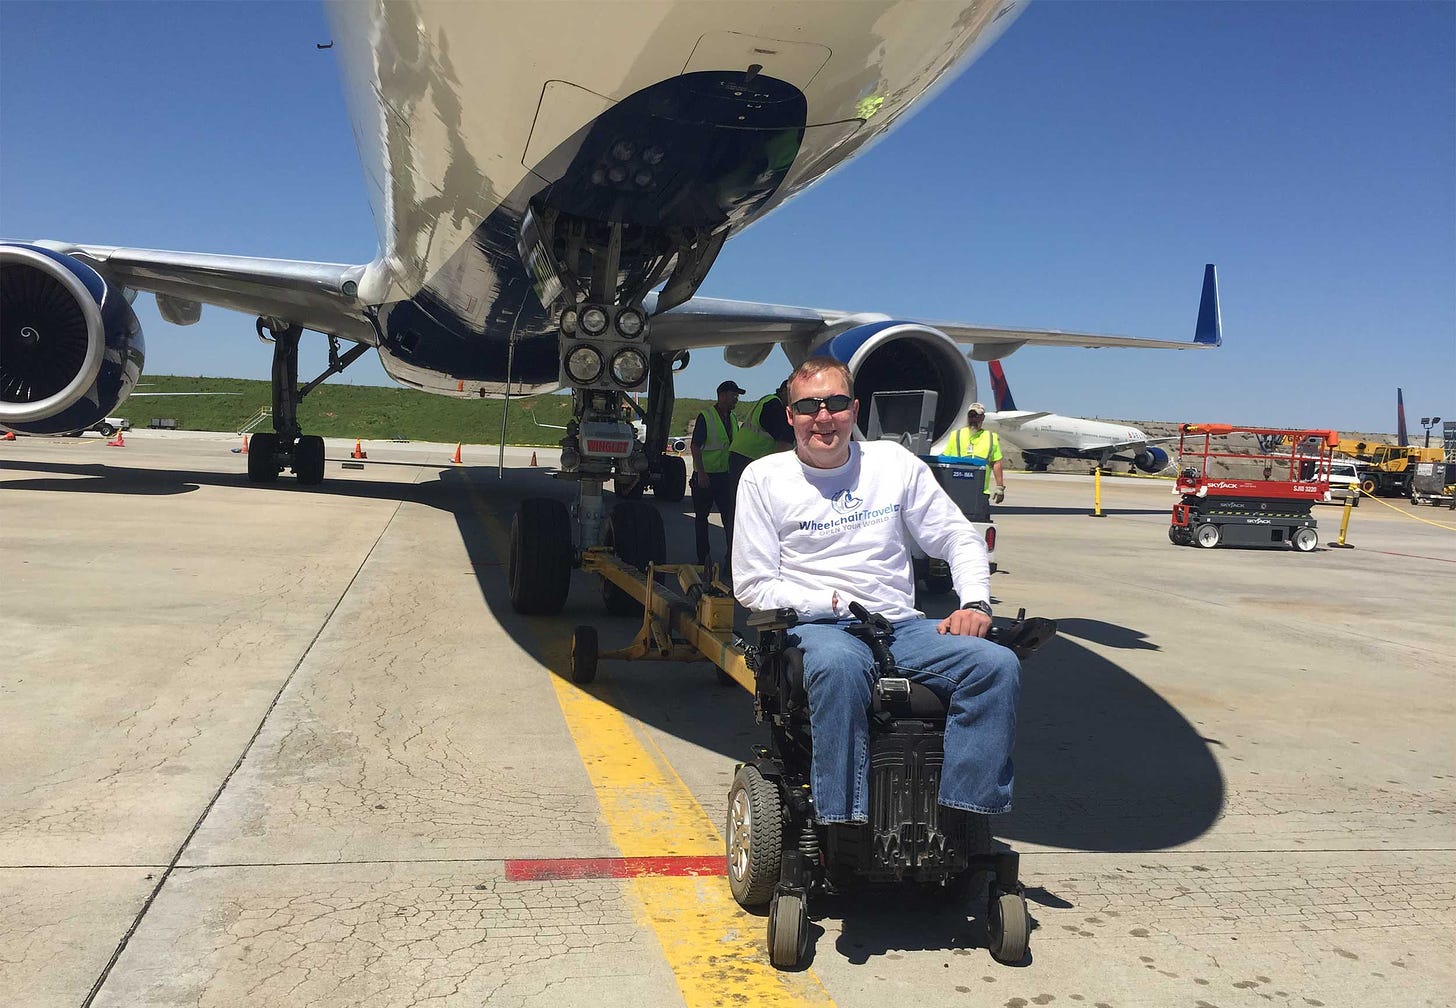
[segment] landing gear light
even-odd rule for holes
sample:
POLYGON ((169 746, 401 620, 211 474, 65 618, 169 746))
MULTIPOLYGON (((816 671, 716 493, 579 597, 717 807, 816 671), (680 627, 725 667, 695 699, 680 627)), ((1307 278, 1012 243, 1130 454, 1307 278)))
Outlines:
POLYGON ((594 346, 582 345, 573 349, 568 353, 565 364, 565 369, 569 377, 579 385, 589 385, 597 381, 603 373, 604 361, 601 353, 594 346))
POLYGON ((646 379, 648 368, 647 358, 639 351, 632 348, 618 352, 612 359, 611 368, 613 379, 622 386, 630 388, 640 385, 646 379))
POLYGON ((580 329, 587 336, 600 336, 607 330, 609 322, 609 316, 603 308, 596 306, 590 306, 581 311, 579 318, 580 329))
POLYGON ((617 316, 615 324, 618 332, 623 338, 634 339, 641 335, 646 325, 646 317, 641 311, 631 308, 624 308, 617 316))

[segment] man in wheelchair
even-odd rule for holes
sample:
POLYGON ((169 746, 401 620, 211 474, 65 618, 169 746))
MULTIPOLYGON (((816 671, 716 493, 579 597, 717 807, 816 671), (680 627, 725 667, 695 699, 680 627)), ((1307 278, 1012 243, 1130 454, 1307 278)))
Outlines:
POLYGON ((984 817, 1010 811, 1020 666, 1016 651, 987 639, 992 627, 985 542, 920 460, 896 443, 852 441, 858 410, 847 367, 825 356, 805 361, 789 378, 789 414, 796 450, 761 458, 747 467, 740 484, 733 558, 735 594, 765 633, 766 654, 760 655, 758 707, 774 721, 773 748, 738 773, 729 814, 729 877, 740 904, 757 906, 771 899, 768 946, 775 966, 794 966, 806 954, 806 894, 840 867, 875 880, 912 879, 943 883, 958 893, 973 874, 990 873, 992 953, 1005 962, 1025 957, 1027 922, 1013 852, 993 853, 984 817), (915 606, 911 538, 928 554, 947 558, 962 606, 942 621, 927 619, 915 606), (784 670, 798 661, 783 649, 796 646, 802 653, 802 687, 784 670), (808 739, 802 740, 803 702, 793 695, 807 693, 808 739))

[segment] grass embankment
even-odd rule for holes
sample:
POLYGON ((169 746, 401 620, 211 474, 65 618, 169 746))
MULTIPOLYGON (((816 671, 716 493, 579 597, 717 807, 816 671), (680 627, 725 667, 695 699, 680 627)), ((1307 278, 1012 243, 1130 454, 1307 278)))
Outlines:
MULTIPOLYGON (((300 422, 305 432, 327 437, 496 444, 500 435, 503 403, 497 400, 461 400, 403 388, 324 384, 312 390, 299 406, 300 422)), ((255 380, 146 375, 139 390, 116 412, 138 428, 147 428, 154 417, 174 419, 179 430, 236 431, 272 403, 270 382, 255 380), (202 392, 227 394, 195 396, 147 396, 143 393, 202 392)), ((564 426, 571 412, 568 395, 548 395, 511 401, 504 443, 529 446, 555 446, 564 432, 538 423, 564 426)), ((692 417, 708 404, 706 400, 680 399, 675 404, 672 432, 682 433, 692 417)), ((271 431, 271 421, 266 419, 253 430, 271 431)))

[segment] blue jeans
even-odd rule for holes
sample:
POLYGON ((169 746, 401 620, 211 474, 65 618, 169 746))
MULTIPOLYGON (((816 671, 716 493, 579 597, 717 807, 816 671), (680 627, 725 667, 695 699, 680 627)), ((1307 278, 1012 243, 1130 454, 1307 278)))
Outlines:
MULTIPOLYGON (((891 652, 897 669, 907 678, 926 686, 948 703, 944 743, 944 764, 939 799, 942 805, 989 815, 1010 811, 1013 781, 1012 754, 1020 689, 1020 663, 1012 651, 982 638, 938 634, 936 619, 913 619, 895 623, 891 652)), ((866 823, 868 818, 868 711, 875 674, 870 647, 843 630, 851 620, 833 624, 800 624, 789 632, 799 638, 804 655, 805 685, 809 696, 812 743, 811 785, 818 822, 866 823)))

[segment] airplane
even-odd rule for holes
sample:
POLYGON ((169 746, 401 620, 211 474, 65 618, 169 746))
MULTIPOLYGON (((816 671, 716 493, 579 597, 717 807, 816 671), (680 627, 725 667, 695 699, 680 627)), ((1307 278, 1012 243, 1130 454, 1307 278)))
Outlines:
POLYGON ((687 483, 684 461, 667 452, 676 374, 699 348, 722 347, 729 364, 752 368, 779 346, 792 366, 823 353, 848 364, 862 400, 879 391, 930 388, 938 393, 935 436, 948 435, 975 394, 969 360, 997 360, 1024 346, 1185 348, 1217 345, 895 318, 880 314, 694 297, 726 241, 868 147, 989 46, 1021 11, 1020 0, 960 0, 954 3, 662 2, 624 5, 498 4, 403 0, 386 4, 330 3, 331 35, 380 243, 377 257, 364 264, 322 263, 41 240, 0 242, 0 289, 6 317, 0 332, 0 426, 31 434, 64 435, 114 412, 141 377, 146 345, 129 301, 149 291, 167 324, 193 325, 205 303, 251 315, 256 336, 272 346, 273 431, 253 435, 248 480, 272 484, 286 468, 305 486, 324 479, 324 443, 298 424, 298 399, 373 348, 387 373, 404 385, 446 396, 508 398, 572 389, 573 409, 558 476, 576 483, 574 505, 543 497, 524 501, 512 524, 511 600, 521 613, 558 613, 583 550, 615 542, 602 486, 622 475, 644 476, 659 498, 681 500, 687 483), (328 366, 315 380, 298 385, 298 346, 305 329, 328 339, 328 366), (623 420, 622 397, 646 391, 646 439, 623 420))
POLYGON ((1177 438, 1150 438, 1136 427, 1045 412, 1020 411, 1016 407, 1000 361, 991 361, 988 365, 997 410, 985 414, 984 429, 996 432, 1005 446, 1018 449, 1028 471, 1046 471, 1054 458, 1090 459, 1106 470, 1112 461, 1122 461, 1143 472, 1156 474, 1165 470, 1170 463, 1169 454, 1155 443, 1177 438))

